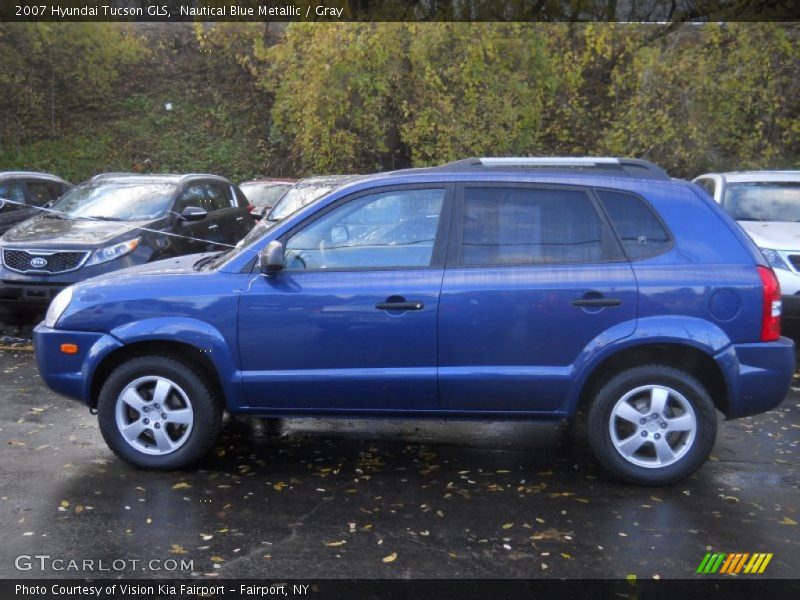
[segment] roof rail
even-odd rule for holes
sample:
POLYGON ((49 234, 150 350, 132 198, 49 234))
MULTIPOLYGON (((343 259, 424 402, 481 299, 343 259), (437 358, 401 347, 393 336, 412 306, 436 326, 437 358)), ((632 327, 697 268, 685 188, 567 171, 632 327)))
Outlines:
POLYGON ((493 169, 532 169, 567 170, 576 172, 595 171, 604 171, 611 174, 634 177, 669 180, 669 175, 660 167, 649 161, 641 159, 610 157, 492 157, 470 158, 448 163, 436 169, 451 171, 471 171, 493 169))

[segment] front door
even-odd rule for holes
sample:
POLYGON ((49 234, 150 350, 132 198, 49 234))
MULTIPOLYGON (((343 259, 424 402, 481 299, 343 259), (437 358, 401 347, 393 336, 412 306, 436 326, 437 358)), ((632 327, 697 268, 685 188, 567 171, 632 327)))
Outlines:
POLYGON ((477 184, 460 187, 450 255, 441 293, 439 325, 439 392, 443 410, 524 411, 547 413, 560 409, 574 379, 575 365, 597 345, 632 334, 637 312, 637 287, 633 272, 589 192, 580 188, 477 184))
POLYGON ((255 274, 242 294, 239 307, 239 339, 244 388, 248 405, 263 408, 384 411, 423 411, 437 408, 436 377, 436 328, 450 196, 446 187, 396 187, 349 196, 321 214, 313 216, 282 238, 285 248, 285 269, 273 276, 255 274))

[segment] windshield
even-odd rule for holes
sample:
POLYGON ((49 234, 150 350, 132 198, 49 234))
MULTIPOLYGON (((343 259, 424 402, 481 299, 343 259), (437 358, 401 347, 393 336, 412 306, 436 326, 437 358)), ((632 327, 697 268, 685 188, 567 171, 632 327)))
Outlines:
POLYGON ((727 186, 725 193, 723 206, 735 220, 800 222, 800 182, 754 182, 752 183, 734 183, 727 186))
POLYGON ((89 217, 101 219, 131 221, 156 219, 165 215, 176 190, 176 184, 143 184, 99 183, 81 185, 69 191, 51 206, 52 210, 64 213, 70 217, 89 217))
POLYGON ((282 198, 277 202, 267 218, 273 221, 278 221, 287 217, 333 190, 335 186, 329 185, 324 186, 310 186, 294 187, 288 190, 282 198))
POLYGON ((273 207, 278 200, 291 186, 290 184, 264 184, 253 183, 249 184, 241 184, 240 189, 245 195, 250 204, 259 208, 268 207, 273 207))

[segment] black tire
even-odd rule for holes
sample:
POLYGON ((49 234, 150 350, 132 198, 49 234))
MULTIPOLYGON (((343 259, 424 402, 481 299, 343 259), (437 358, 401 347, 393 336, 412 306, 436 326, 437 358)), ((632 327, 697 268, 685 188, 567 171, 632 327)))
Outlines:
MULTIPOLYGON (((696 378, 681 370, 661 365, 650 365, 632 368, 615 375, 598 392, 589 410, 588 421, 588 437, 594 455, 604 468, 616 477, 630 483, 654 486, 672 484, 687 477, 697 470, 707 459, 715 443, 717 424, 716 409, 705 388, 696 378), (678 392, 689 405, 694 413, 695 423, 693 439, 677 445, 682 454, 674 463, 661 466, 641 466, 632 461, 650 459, 646 456, 635 455, 629 460, 615 446, 610 429, 610 423, 615 406, 626 394, 644 386, 662 386, 678 392)), ((655 439, 651 438, 639 452, 651 452, 655 456, 655 439)), ((659 430, 636 433, 644 436, 662 436, 659 430)), ((626 421, 615 418, 615 423, 626 426, 626 421)), ((677 439, 680 443, 682 433, 677 433, 677 439)), ((639 428, 646 429, 650 421, 639 428)), ((643 418, 650 419, 650 415, 642 414, 643 418)))
POLYGON ((196 462, 209 452, 218 438, 222 420, 222 404, 199 369, 169 356, 157 355, 146 355, 130 359, 115 369, 103 384, 98 400, 98 420, 101 432, 110 449, 121 459, 137 468, 156 470, 172 470, 184 468, 196 462), (117 424, 117 402, 121 394, 129 384, 140 378, 152 376, 166 378, 178 385, 189 399, 193 413, 192 426, 181 446, 167 454, 151 455, 137 449, 124 438, 117 424))

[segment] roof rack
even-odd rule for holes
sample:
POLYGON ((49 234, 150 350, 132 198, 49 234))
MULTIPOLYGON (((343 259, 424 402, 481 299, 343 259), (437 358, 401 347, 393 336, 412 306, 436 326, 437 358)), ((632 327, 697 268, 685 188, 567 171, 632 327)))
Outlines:
POLYGON ((107 172, 105 173, 101 173, 91 177, 90 181, 94 181, 109 178, 139 175, 138 173, 130 172, 107 172))
POLYGON ((470 158, 448 163, 436 168, 440 170, 453 171, 473 171, 495 169, 513 170, 520 169, 567 170, 575 172, 596 171, 610 172, 615 175, 666 180, 670 179, 669 175, 660 167, 649 161, 641 159, 610 157, 483 157, 479 158, 470 158))

